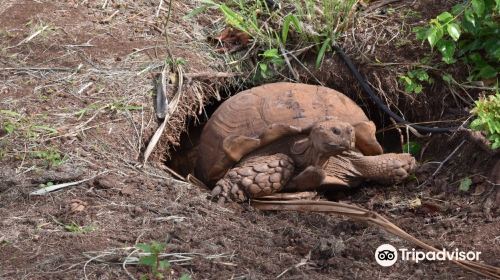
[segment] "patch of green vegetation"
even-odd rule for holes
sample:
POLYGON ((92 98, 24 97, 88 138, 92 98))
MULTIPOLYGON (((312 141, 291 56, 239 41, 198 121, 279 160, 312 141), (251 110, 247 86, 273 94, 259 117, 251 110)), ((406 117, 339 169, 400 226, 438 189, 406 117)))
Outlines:
POLYGON ((60 165, 66 161, 67 157, 64 155, 62 155, 60 151, 55 148, 49 148, 45 150, 36 151, 32 151, 31 154, 34 158, 45 160, 46 164, 51 167, 56 167, 60 165))
POLYGON ((422 18, 422 16, 421 12, 412 9, 408 9, 404 11, 404 16, 407 18, 413 19, 417 19, 422 18))
MULTIPOLYGON (((146 275, 142 275, 140 279, 143 280, 152 279, 156 280, 160 279, 164 279, 164 274, 170 270, 171 264, 166 260, 161 260, 160 254, 166 250, 166 244, 153 241, 150 243, 140 243, 135 246, 144 253, 139 259, 139 264, 149 268, 150 272, 146 275)), ((189 275, 182 275, 179 280, 189 280, 191 279, 189 275)))
POLYGON ((277 9, 268 6, 265 0, 246 1, 242 0, 218 1, 204 0, 202 6, 193 11, 185 17, 192 17, 208 9, 218 9, 223 15, 227 25, 245 33, 253 40, 252 54, 258 61, 254 78, 270 79, 280 72, 285 65, 284 54, 292 57, 289 51, 304 48, 310 49, 316 53, 316 67, 320 67, 324 57, 331 49, 331 45, 342 32, 346 30, 354 15, 356 0, 289 0, 279 1, 281 8, 277 9))
POLYGON ((500 11, 500 2, 497 0, 471 0, 454 6, 450 11, 446 11, 433 18, 427 26, 415 28, 418 39, 427 41, 431 48, 437 48, 442 57, 442 61, 449 65, 460 61, 470 66, 468 81, 491 79, 497 79, 500 59, 500 40, 498 40, 500 26, 500 22, 498 19, 500 11))
POLYGON ((64 229, 69 232, 77 234, 83 234, 92 232, 96 230, 97 229, 93 226, 81 226, 74 222, 72 222, 69 224, 64 225, 64 229))
POLYGON ((496 94, 481 98, 475 102, 475 106, 471 112, 477 117, 470 125, 471 129, 482 131, 486 134, 486 136, 491 143, 492 149, 498 149, 500 146, 500 94, 497 89, 496 94))
POLYGON ((131 105, 121 102, 114 102, 106 106, 112 111, 120 112, 123 111, 142 110, 143 108, 143 106, 131 105))
POLYGON ((406 72, 408 73, 399 77, 400 82, 404 85, 405 91, 405 92, 410 93, 415 93, 417 94, 422 92, 423 88, 423 83, 428 84, 434 83, 433 82, 433 80, 429 75, 426 70, 419 68, 406 72))
POLYGON ((411 141, 409 141, 403 145, 403 152, 408 153, 409 153, 414 156, 417 156, 420 152, 422 147, 421 146, 419 143, 411 141))
POLYGON ((463 178, 460 182, 459 188, 459 191, 463 192, 467 192, 469 191, 472 184, 472 180, 468 177, 465 177, 467 178, 463 178))

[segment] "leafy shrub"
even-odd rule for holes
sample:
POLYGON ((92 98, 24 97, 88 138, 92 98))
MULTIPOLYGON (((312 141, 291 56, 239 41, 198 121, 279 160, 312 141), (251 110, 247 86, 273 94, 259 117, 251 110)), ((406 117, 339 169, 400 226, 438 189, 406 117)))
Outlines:
POLYGON ((408 71, 407 75, 404 75, 399 77, 400 81, 404 86, 405 88, 405 92, 410 93, 421 93, 423 89, 422 81, 429 84, 433 82, 432 78, 430 78, 428 72, 422 69, 413 69, 415 70, 408 71))
POLYGON ((492 148, 496 149, 500 147, 500 93, 498 92, 494 95, 489 95, 488 97, 482 98, 475 102, 475 108, 471 111, 477 118, 469 125, 473 129, 483 131, 486 135, 488 139, 491 143, 492 148))
POLYGON ((442 60, 447 64, 452 64, 459 60, 471 66, 471 70, 469 74, 469 80, 484 80, 494 78, 498 76, 499 63, 500 59, 500 24, 498 18, 500 10, 500 1, 496 0, 472 0, 454 6, 449 12, 445 11, 430 21, 429 25, 425 27, 419 27, 415 29, 418 39, 427 41, 432 48, 436 47, 442 56, 442 60))

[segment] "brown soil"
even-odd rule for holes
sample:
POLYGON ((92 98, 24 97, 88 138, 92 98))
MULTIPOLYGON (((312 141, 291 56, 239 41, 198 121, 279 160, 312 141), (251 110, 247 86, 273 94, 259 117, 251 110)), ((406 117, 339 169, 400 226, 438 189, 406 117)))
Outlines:
MULTIPOLYGON (((378 266, 373 257, 374 250, 383 243, 409 248, 413 246, 381 230, 340 217, 311 213, 261 212, 246 205, 230 204, 221 207, 208 200, 208 191, 172 178, 162 163, 167 147, 175 147, 187 121, 196 123, 199 106, 180 106, 169 123, 159 148, 147 168, 140 168, 139 159, 147 140, 158 125, 153 110, 151 76, 141 70, 161 65, 166 53, 162 25, 166 12, 162 9, 157 19, 158 1, 58 1, 3 0, 0 6, 0 279, 127 279, 148 273, 144 267, 123 263, 135 244, 157 241, 166 243, 172 266, 166 279, 176 279, 186 273, 194 279, 270 279, 279 276, 283 279, 474 279, 478 277, 449 264, 434 262, 414 263, 401 261, 389 268, 378 266), (41 184, 71 182, 87 179, 84 183, 44 196, 29 196, 41 184), (54 150, 64 161, 59 166, 57 156, 50 158, 35 152, 54 150), (43 26, 48 26, 40 35, 27 39, 43 26), (8 124, 14 124, 14 131, 8 130, 8 124)), ((500 156, 484 150, 465 133, 450 136, 442 135, 421 139, 424 149, 418 159, 421 165, 414 179, 398 186, 384 187, 367 184, 361 188, 327 194, 332 199, 353 203, 382 214, 413 235, 435 246, 453 249, 482 251, 481 262, 500 267, 499 213, 500 193, 493 169, 500 156), (458 191, 463 178, 470 178, 472 183, 469 192, 458 191), (436 176, 430 176, 462 141, 466 141, 442 166, 436 176)), ((209 15, 196 20, 182 17, 197 5, 194 1, 174 1, 171 31, 171 51, 186 60, 186 73, 222 71, 223 60, 211 53, 199 30, 212 23, 209 15)), ((181 104, 206 104, 224 81, 211 79, 188 82, 181 104)), ((355 98, 358 90, 345 69, 319 77, 327 84, 355 98)), ((383 70, 363 65, 363 59, 356 57, 365 74, 372 73, 380 77, 393 77, 401 69, 383 70)), ((378 58, 414 60, 416 55, 405 55, 404 51, 382 52, 378 58)), ((426 6, 421 3, 418 9, 426 19, 435 16, 442 6, 426 6)), ((425 104, 415 101, 414 110, 404 110, 411 102, 406 99, 399 104, 411 119, 425 104)), ((417 120, 438 119, 440 112, 428 107, 417 120)), ((339 61, 330 66, 325 68, 342 69, 339 61)), ((385 26, 397 28, 401 22, 395 21, 385 26)), ((409 4, 400 3, 404 9, 410 9, 409 4)), ((450 107, 449 116, 457 116, 450 107)), ((374 84, 378 79, 367 75, 374 84)), ((382 88, 395 84, 386 82, 382 88)))

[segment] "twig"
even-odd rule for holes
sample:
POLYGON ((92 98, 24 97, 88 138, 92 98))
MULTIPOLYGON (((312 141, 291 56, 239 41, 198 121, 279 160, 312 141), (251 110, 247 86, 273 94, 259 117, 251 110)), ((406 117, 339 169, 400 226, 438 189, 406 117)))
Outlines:
POLYGON ((156 15, 154 16, 159 17, 160 12, 162 8, 163 0, 160 0, 159 5, 157 9, 156 14, 156 15))
POLYGON ((434 178, 438 173, 444 165, 458 150, 466 141, 467 140, 462 140, 462 141, 447 157, 443 160, 435 171, 431 176, 431 178, 434 178))
POLYGON ((99 22, 104 23, 109 23, 119 12, 119 10, 117 10, 107 18, 99 22))
POLYGON ((290 71, 294 77, 295 81, 300 81, 300 78, 298 74, 292 66, 287 55, 286 56, 286 51, 283 46, 283 45, 280 44, 280 50, 288 67, 290 71))
POLYGON ((104 171, 92 177, 78 181, 59 184, 57 184, 50 186, 44 187, 35 191, 31 192, 30 195, 45 195, 51 192, 64 188, 81 184, 82 183, 89 181, 103 174, 111 172, 109 171, 104 171))

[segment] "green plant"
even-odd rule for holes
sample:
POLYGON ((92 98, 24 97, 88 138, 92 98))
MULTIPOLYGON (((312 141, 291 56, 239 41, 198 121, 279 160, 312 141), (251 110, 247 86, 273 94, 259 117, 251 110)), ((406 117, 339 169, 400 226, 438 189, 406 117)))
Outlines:
POLYGON ((459 188, 459 191, 463 192, 467 192, 469 191, 472 184, 472 180, 468 177, 464 177, 460 182, 459 188))
POLYGON ((67 157, 62 155, 57 149, 53 148, 49 148, 49 149, 39 151, 35 151, 31 152, 32 156, 35 158, 42 159, 46 161, 49 166, 54 167, 61 165, 67 158, 67 157))
POLYGON ((140 243, 135 246, 146 254, 139 258, 139 264, 144 266, 149 267, 151 274, 152 278, 150 278, 146 275, 141 276, 141 279, 164 279, 163 272, 170 268, 170 264, 168 261, 160 259, 159 255, 165 250, 166 246, 165 244, 154 241, 148 244, 144 243, 140 243))
MULTIPOLYGON (((166 244, 154 241, 148 243, 140 243, 135 246, 144 253, 139 259, 139 264, 148 267, 150 270, 150 275, 141 275, 141 280, 152 279, 164 279, 164 273, 170 269, 170 263, 166 260, 162 260, 160 255, 166 248, 166 244)), ((189 280, 191 279, 189 275, 183 274, 179 280, 189 280)))
POLYGON ((283 57, 279 54, 278 50, 273 48, 274 49, 270 49, 266 50, 263 54, 259 54, 262 58, 258 64, 259 73, 262 78, 267 78, 271 76, 272 75, 271 68, 272 67, 276 70, 280 69, 285 63, 283 57))
POLYGON ((305 48, 316 50, 316 67, 320 66, 325 54, 331 51, 331 44, 341 32, 345 31, 354 14, 356 0, 285 0, 280 2, 282 9, 271 9, 264 0, 247 1, 241 0, 219 1, 203 0, 201 6, 184 17, 189 18, 208 9, 218 9, 224 17, 226 24, 249 35, 254 41, 254 53, 258 60, 256 75, 263 78, 271 78, 275 72, 280 71, 284 64, 283 53, 289 50, 305 48))
POLYGON ((405 89, 405 92, 410 93, 421 93, 423 89, 423 87, 422 83, 430 84, 434 81, 433 80, 428 74, 426 70, 422 69, 413 69, 415 70, 408 71, 406 75, 403 75, 399 77, 400 82, 404 85, 405 89))
POLYGON ((69 224, 64 225, 64 229, 69 232, 79 234, 83 233, 87 233, 91 232, 95 230, 95 227, 91 226, 81 226, 74 222, 72 222, 69 224))
POLYGON ((403 145, 403 152, 405 153, 409 153, 414 156, 417 156, 420 152, 422 147, 421 146, 419 143, 411 141, 409 141, 403 145))
POLYGON ((471 128, 475 130, 483 131, 490 142, 493 149, 498 149, 500 146, 500 94, 497 89, 496 94, 481 98, 475 102, 475 106, 472 110, 472 113, 477 117, 470 125, 471 128))
POLYGON ((498 18, 500 10, 500 1, 496 0, 472 0, 454 6, 450 12, 446 11, 440 14, 435 18, 431 20, 428 26, 416 28, 415 30, 418 39, 427 41, 432 48, 436 47, 442 56, 442 60, 447 64, 452 64, 459 60, 471 66, 468 80, 482 80, 494 78, 498 76, 499 63, 500 59, 500 40, 498 40, 500 25, 498 18))

